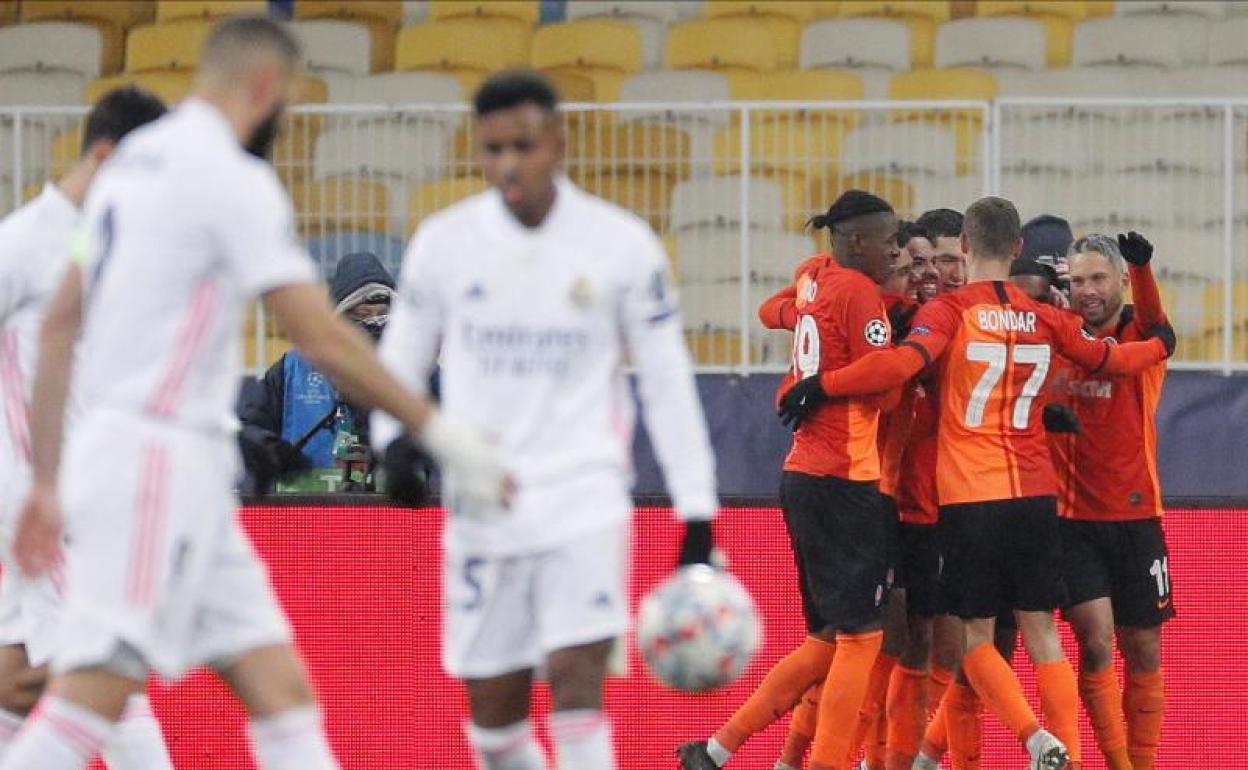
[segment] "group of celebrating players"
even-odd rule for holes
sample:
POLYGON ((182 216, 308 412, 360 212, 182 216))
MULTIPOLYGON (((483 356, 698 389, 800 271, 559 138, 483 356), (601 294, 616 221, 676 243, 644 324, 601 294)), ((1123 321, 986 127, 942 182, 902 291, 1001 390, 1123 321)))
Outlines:
POLYGON ((981 198, 962 214, 945 208, 924 213, 915 223, 899 223, 889 203, 867 192, 849 191, 810 224, 830 230, 832 251, 803 261, 790 284, 758 310, 764 327, 795 331, 792 367, 777 395, 779 416, 796 431, 784 468, 781 501, 797 564, 808 637, 770 670, 755 692, 709 740, 683 744, 678 752, 684 770, 721 768, 745 741, 791 709, 793 713, 777 770, 798 770, 810 750, 810 770, 846 770, 863 750, 863 770, 936 770, 947 751, 955 770, 979 769, 981 703, 1002 720, 1028 749, 1031 770, 1080 767, 1078 711, 1081 696, 1109 770, 1153 770, 1165 703, 1159 649, 1161 624, 1173 615, 1157 470, 1154 415, 1173 339, 1149 265, 1153 246, 1140 234, 1083 237, 1058 254, 1022 257, 1024 230, 1014 206, 1003 198, 981 198), (1032 710, 1008 661, 1019 631, 1036 673, 1045 727, 1032 710), (1064 657, 1053 618, 1057 608, 1072 626, 1081 649, 1078 677, 1064 657), (1127 671, 1121 688, 1111 660, 1115 634, 1127 671), (1123 301, 1129 285, 1135 304, 1123 301))

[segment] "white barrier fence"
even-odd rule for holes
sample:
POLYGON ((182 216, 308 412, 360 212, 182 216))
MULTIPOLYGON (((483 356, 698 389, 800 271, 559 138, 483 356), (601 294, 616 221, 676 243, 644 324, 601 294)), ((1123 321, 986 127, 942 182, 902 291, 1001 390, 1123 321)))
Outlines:
MULTIPOLYGON (((788 334, 760 330, 754 317, 758 302, 788 282, 794 265, 827 242, 804 224, 845 189, 864 188, 884 196, 907 218, 937 207, 962 209, 981 194, 998 193, 1015 200, 1024 219, 1049 212, 1069 219, 1076 233, 1138 229, 1154 240, 1165 303, 1182 338, 1176 366, 1227 371, 1248 369, 1248 101, 1170 100, 1004 99, 994 102, 688 102, 566 106, 567 172, 576 183, 639 214, 664 238, 681 291, 686 335, 700 370, 747 372, 784 369, 788 356, 788 334)), ((404 243, 424 216, 484 187, 471 155, 474 139, 466 106, 306 105, 289 114, 274 162, 294 201, 301 235, 327 272, 347 252, 370 249, 397 271, 404 243)), ((0 214, 65 170, 80 151, 81 108, 0 109, 0 214)), ((285 344, 259 310, 248 332, 248 366, 258 372, 285 344)))

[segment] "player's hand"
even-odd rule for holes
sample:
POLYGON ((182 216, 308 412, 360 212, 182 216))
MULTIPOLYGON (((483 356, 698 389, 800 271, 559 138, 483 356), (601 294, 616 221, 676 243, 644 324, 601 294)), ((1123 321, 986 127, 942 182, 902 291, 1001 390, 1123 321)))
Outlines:
POLYGON ((1060 404, 1049 404, 1044 407, 1043 414, 1043 424, 1048 433, 1080 433, 1081 425, 1076 415, 1070 407, 1060 404))
POLYGON ((714 543, 712 520, 689 520, 685 522, 685 530, 677 566, 685 566, 693 564, 710 564, 714 543))
POLYGON ((456 421, 435 410, 425 422, 420 438, 421 442, 439 464, 453 479, 454 500, 450 506, 455 514, 475 518, 486 518, 504 513, 514 493, 514 481, 505 469, 498 453, 473 426, 456 421))
POLYGON ((426 471, 428 456, 418 448, 412 440, 406 436, 401 436, 390 443, 385 451, 382 463, 385 474, 385 491, 390 500, 401 506, 416 508, 422 507, 428 504, 430 495, 428 476, 426 471))
POLYGON ((828 397, 821 387, 819 375, 815 375, 801 380, 791 387, 782 399, 778 411, 781 422, 787 427, 796 430, 800 425, 814 410, 827 401, 828 397))
POLYGON ((1069 300, 1064 292, 1055 286, 1051 286, 1049 290, 1048 302, 1055 307, 1065 310, 1071 307, 1069 300))
POLYGON ((894 343, 901 341, 908 335, 911 323, 918 310, 917 304, 907 307, 900 302, 893 305, 888 311, 888 317, 892 331, 892 339, 894 343))
POLYGON ((36 485, 32 489, 21 510, 14 539, 14 554, 21 570, 32 577, 47 574, 63 562, 62 544, 63 530, 63 519, 55 491, 44 486, 36 485))
POLYGON ((1126 234, 1118 234, 1117 239, 1120 252, 1125 260, 1132 265, 1143 266, 1149 263, 1153 254, 1153 245, 1142 235, 1134 231, 1130 231, 1126 234))
POLYGON ((1145 338, 1150 339, 1156 338, 1162 340, 1165 346, 1167 358, 1172 356, 1177 346, 1177 340, 1175 332, 1172 326, 1168 323, 1161 323, 1153 326, 1145 332, 1145 338))

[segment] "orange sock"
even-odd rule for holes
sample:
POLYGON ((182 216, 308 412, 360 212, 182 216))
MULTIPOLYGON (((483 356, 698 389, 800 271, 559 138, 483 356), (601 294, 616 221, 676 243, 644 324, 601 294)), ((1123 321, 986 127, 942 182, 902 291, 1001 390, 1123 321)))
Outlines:
POLYGON ((874 739, 866 751, 866 759, 871 770, 881 770, 886 767, 887 746, 889 722, 885 705, 876 721, 876 728, 874 736, 868 736, 868 741, 874 739))
POLYGON ((1109 770, 1134 770, 1127 749, 1126 729, 1123 720, 1123 708, 1122 695, 1113 666, 1099 672, 1091 672, 1081 669, 1079 676, 1079 691, 1093 728, 1097 743, 1105 759, 1109 770))
POLYGON ((823 683, 820 682, 807 690, 793 712, 788 733, 780 755, 780 762, 795 768, 800 768, 816 730, 818 709, 823 683))
POLYGON ((872 670, 884 638, 881 630, 862 634, 838 634, 836 652, 828 672, 820 703, 817 728, 811 756, 810 770, 842 770, 850 750, 850 743, 859 712, 865 699, 872 670))
POLYGON ((948 721, 947 714, 953 695, 953 688, 949 686, 946 690, 928 724, 922 740, 921 751, 930 758, 938 760, 943 756, 948 749, 947 728, 948 721))
POLYGON ((975 692, 983 702, 1021 741, 1025 741, 1039 729, 1039 721, 1025 698, 1021 684, 1009 665, 991 643, 983 642, 966 653, 963 660, 963 669, 975 692))
POLYGON ((886 770, 909 770, 918 752, 926 723, 929 675, 926 671, 897 666, 890 677, 886 711, 888 729, 886 770))
POLYGON ((777 663, 750 697, 714 736, 715 741, 730 752, 734 752, 751 736, 765 728, 792 708, 809 688, 825 677, 837 646, 813 637, 807 637, 799 647, 777 663))
POLYGON ((951 686, 946 697, 946 705, 945 720, 947 728, 948 749, 953 770, 980 770, 981 735, 982 731, 981 708, 981 701, 972 688, 961 684, 951 686))
POLYGON ((1076 676, 1068 660, 1062 659, 1036 665, 1037 686, 1047 729, 1066 745, 1071 767, 1078 767, 1081 763, 1081 740, 1078 727, 1079 702, 1076 676))
POLYGON ((932 664, 927 688, 928 694, 928 716, 930 719, 934 715, 954 677, 954 672, 937 665, 932 664))
POLYGON ((862 747, 869 767, 873 769, 880 767, 883 761, 883 752, 878 749, 876 738, 880 722, 883 716, 890 676, 897 662, 897 657, 886 653, 879 653, 871 670, 866 693, 850 743, 850 754, 845 762, 851 764, 855 753, 862 747))
POLYGON ((1165 706, 1164 678, 1161 670, 1154 672, 1136 672, 1128 670, 1123 702, 1127 725, 1129 755, 1135 770, 1154 770, 1157 750, 1160 739, 1165 706))

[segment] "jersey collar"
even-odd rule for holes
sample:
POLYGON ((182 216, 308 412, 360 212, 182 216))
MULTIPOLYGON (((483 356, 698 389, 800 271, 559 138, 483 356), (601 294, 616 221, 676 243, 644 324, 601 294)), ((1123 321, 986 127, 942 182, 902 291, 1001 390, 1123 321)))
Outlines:
POLYGON ((497 219, 503 223, 501 229, 508 238, 525 239, 538 239, 553 226, 551 224, 558 221, 569 204, 570 199, 577 194, 576 188, 565 175, 561 174, 555 177, 556 196, 553 205, 540 225, 533 228, 526 227, 520 223, 506 206, 499 191, 495 189, 491 191, 491 199, 497 215, 497 219))
POLYGON ((244 152, 232 128, 220 110, 206 101, 198 97, 191 96, 185 99, 178 108, 178 112, 185 115, 191 120, 200 125, 203 132, 213 134, 217 140, 227 143, 240 152, 244 152))

